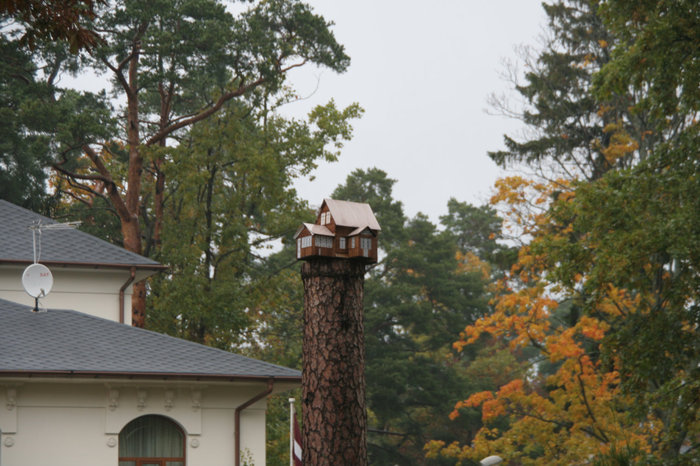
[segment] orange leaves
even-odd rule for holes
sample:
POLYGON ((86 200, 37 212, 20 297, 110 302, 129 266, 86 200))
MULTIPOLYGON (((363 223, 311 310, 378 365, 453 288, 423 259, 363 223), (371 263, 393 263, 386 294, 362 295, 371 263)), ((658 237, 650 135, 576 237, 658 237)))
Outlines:
POLYGON ((602 340, 606 332, 609 327, 609 325, 594 318, 586 316, 583 316, 580 320, 576 326, 580 329, 581 333, 586 337, 592 340, 598 341, 602 340))
POLYGON ((481 260, 477 255, 472 252, 468 251, 464 253, 457 250, 456 257, 458 263, 457 268, 457 273, 476 273, 480 275, 483 280, 488 280, 491 275, 491 266, 486 262, 481 260))
POLYGON ((482 418, 485 424, 501 415, 506 414, 507 408, 507 404, 504 400, 511 396, 523 395, 523 381, 519 378, 506 384, 500 388, 496 395, 490 391, 484 391, 473 394, 468 399, 458 402, 449 416, 452 421, 459 416, 459 409, 467 407, 475 408, 481 406, 482 410, 482 418))
POLYGON ((486 401, 495 399, 491 391, 484 391, 482 392, 476 393, 471 396, 464 402, 464 406, 469 407, 477 407, 486 401))
MULTIPOLYGON (((492 312, 464 329, 454 347, 458 352, 487 334, 508 345, 514 356, 527 354, 531 369, 525 376, 521 373, 495 391, 480 391, 455 404, 449 418, 457 419, 461 408, 477 408, 481 410, 483 426, 467 447, 454 444, 431 445, 431 454, 453 458, 476 460, 497 452, 516 464, 572 464, 620 445, 632 445, 645 452, 653 440, 652 430, 660 425, 659 421, 640 422, 627 416, 634 402, 619 389, 621 378, 617 360, 600 360, 601 345, 605 345, 611 322, 645 308, 642 295, 609 285, 597 285, 589 269, 573 267, 556 276, 568 254, 579 254, 582 249, 571 246, 584 243, 587 250, 595 251, 596 245, 574 231, 570 218, 577 215, 577 197, 572 184, 560 182, 538 183, 519 177, 499 179, 492 201, 500 206, 512 231, 529 242, 520 249, 517 261, 506 275, 493 286, 492 312), (578 292, 592 285, 596 285, 596 293, 581 301, 578 292)), ((608 154, 612 161, 632 149, 622 137, 608 154)), ((469 261, 462 256, 465 268, 469 261)))

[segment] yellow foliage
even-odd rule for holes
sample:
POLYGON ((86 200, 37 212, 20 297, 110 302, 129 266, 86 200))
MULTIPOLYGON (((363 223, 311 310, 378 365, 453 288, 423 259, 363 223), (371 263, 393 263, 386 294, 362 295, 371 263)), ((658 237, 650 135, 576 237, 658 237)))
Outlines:
MULTIPOLYGON (((632 399, 620 391, 620 375, 616 360, 604 365, 587 351, 603 342, 610 327, 605 318, 617 318, 639 311, 645 298, 639 293, 633 295, 626 290, 609 285, 590 303, 591 311, 580 317, 571 325, 553 325, 552 313, 559 307, 556 294, 561 288, 552 285, 547 276, 546 258, 536 254, 530 245, 520 249, 517 262, 507 274, 493 286, 492 312, 464 329, 453 346, 459 352, 486 333, 507 343, 512 350, 533 346, 558 367, 549 377, 518 378, 501 386, 499 390, 478 392, 455 404, 449 419, 457 418, 461 408, 481 408, 483 425, 469 445, 431 443, 425 446, 428 456, 477 461, 495 452, 514 464, 577 464, 594 455, 631 446, 642 452, 650 451, 661 429, 662 422, 650 415, 645 423, 625 416, 633 405, 632 399), (508 420, 508 428, 501 431, 494 428, 495 421, 508 420), (541 448, 534 455, 532 448, 541 448)), ((510 221, 533 236, 532 243, 556 240, 572 232, 570 224, 550 229, 551 220, 542 206, 548 206, 555 191, 559 202, 572 202, 576 195, 567 183, 538 184, 520 177, 510 177, 498 181, 492 203, 507 203, 510 221)), ((586 283, 585 271, 573 274, 573 283, 586 283)), ((620 145, 629 144, 627 140, 619 139, 620 145)), ((470 263, 465 257, 460 257, 460 262, 470 263)))

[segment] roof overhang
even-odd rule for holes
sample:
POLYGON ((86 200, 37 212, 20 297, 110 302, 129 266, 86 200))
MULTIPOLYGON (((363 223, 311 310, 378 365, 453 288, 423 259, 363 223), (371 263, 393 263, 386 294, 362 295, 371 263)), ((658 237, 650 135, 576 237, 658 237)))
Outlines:
POLYGON ((272 380, 276 382, 301 383, 301 375, 295 376, 244 375, 193 373, 133 372, 110 372, 67 370, 38 371, 0 370, 0 377, 25 378, 29 379, 36 378, 53 378, 108 379, 146 380, 163 381, 200 381, 223 382, 259 382, 272 380))
MULTIPOLYGON (((41 263, 49 267, 67 269, 67 268, 76 269, 93 270, 97 269, 117 271, 122 270, 129 271, 133 269, 137 272, 136 281, 141 281, 159 272, 165 271, 169 269, 168 265, 156 264, 125 264, 103 263, 70 262, 62 261, 46 261, 42 260, 41 263)), ((6 265, 27 266, 33 264, 33 261, 15 260, 0 260, 0 265, 6 265)))
MULTIPOLYGON (((48 266, 66 267, 97 268, 120 269, 131 269, 132 267, 138 270, 151 270, 155 272, 160 271, 167 270, 169 266, 161 264, 137 264, 103 263, 96 263, 75 262, 63 261, 50 261, 40 260, 41 263, 48 266)), ((25 265, 31 265, 34 261, 0 259, 0 264, 25 265)))

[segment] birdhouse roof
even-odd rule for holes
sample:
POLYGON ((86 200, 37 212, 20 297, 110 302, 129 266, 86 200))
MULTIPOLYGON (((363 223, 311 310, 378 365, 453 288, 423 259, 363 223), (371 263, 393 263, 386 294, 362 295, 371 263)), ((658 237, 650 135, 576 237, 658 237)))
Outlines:
POLYGON ((294 239, 298 238, 305 228, 313 235, 318 235, 334 237, 336 235, 331 231, 326 226, 308 223, 303 223, 299 228, 295 234, 294 239))
POLYGON ((324 199, 324 203, 328 208, 331 213, 333 220, 337 226, 344 226, 364 229, 365 227, 376 231, 381 230, 380 226, 369 204, 329 199, 324 199))

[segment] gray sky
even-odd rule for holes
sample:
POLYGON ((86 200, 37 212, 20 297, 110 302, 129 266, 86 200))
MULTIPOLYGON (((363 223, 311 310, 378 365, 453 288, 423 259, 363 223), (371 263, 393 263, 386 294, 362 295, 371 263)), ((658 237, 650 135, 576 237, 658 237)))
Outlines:
POLYGON ((540 0, 438 0, 434 1, 362 0, 348 1, 310 0, 315 11, 335 23, 334 33, 352 59, 350 69, 340 76, 328 70, 300 69, 291 78, 301 96, 312 95, 308 99, 288 105, 285 111, 292 115, 302 115, 314 106, 333 98, 340 107, 357 101, 366 111, 362 119, 355 122, 354 139, 344 147, 339 162, 321 165, 315 172, 316 180, 299 182, 297 186, 300 196, 316 206, 356 168, 379 167, 397 180, 393 196, 403 202, 406 213, 411 217, 420 211, 429 215, 434 222, 445 212, 449 197, 477 204, 487 201, 494 180, 503 173, 488 158, 487 151, 503 148, 503 134, 517 132, 522 126, 519 122, 486 114, 488 94, 505 92, 509 87, 500 77, 503 59, 515 59, 514 47, 520 44, 535 44, 544 22, 540 0))

